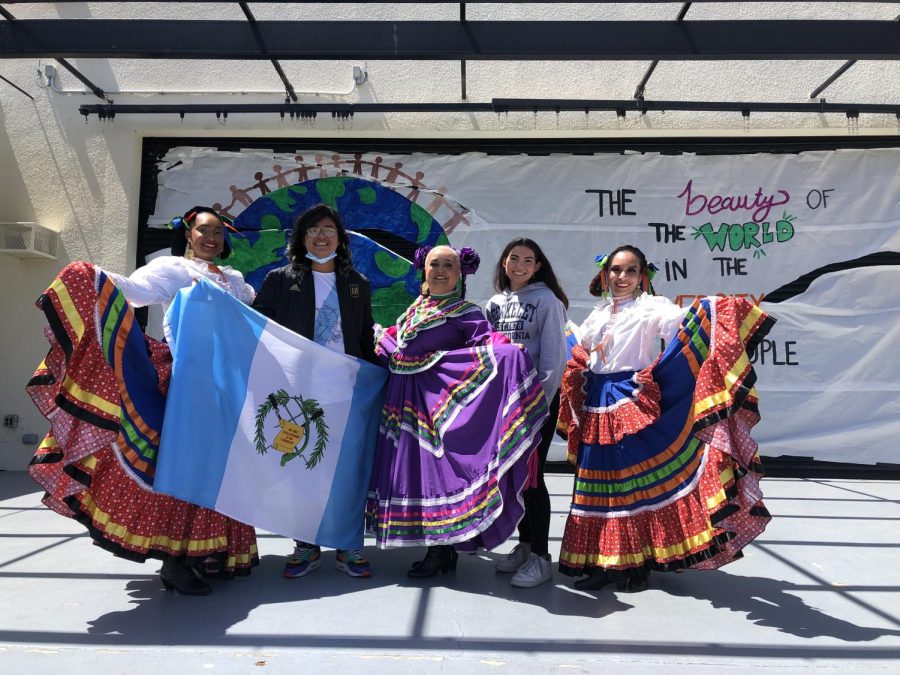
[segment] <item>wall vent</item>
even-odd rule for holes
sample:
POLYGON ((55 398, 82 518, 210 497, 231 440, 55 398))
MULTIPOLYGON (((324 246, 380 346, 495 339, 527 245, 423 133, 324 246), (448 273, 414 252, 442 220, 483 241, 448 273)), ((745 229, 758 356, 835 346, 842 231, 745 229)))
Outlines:
POLYGON ((57 259, 58 233, 35 223, 21 222, 0 222, 0 252, 23 258, 57 259))

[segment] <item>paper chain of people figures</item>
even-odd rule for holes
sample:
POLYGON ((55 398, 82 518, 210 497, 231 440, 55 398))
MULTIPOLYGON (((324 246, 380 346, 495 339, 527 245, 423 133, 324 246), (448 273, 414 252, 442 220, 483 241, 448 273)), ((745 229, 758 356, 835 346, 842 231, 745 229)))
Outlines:
POLYGON ((376 156, 372 161, 364 159, 362 153, 355 153, 353 161, 334 153, 330 159, 320 154, 314 155, 312 165, 299 154, 293 158, 300 165, 288 169, 278 164, 272 165, 273 175, 266 177, 261 170, 254 175, 255 183, 241 188, 235 185, 228 186, 233 198, 229 204, 213 203, 212 208, 229 218, 234 218, 231 210, 238 204, 243 208, 251 205, 255 200, 251 193, 257 192, 260 197, 273 192, 271 184, 274 180, 275 190, 286 188, 292 184, 334 176, 363 176, 367 174, 375 181, 405 189, 409 201, 416 204, 424 195, 428 202, 425 210, 433 216, 443 209, 448 210, 450 215, 444 221, 444 231, 449 234, 459 225, 469 225, 467 209, 445 197, 446 187, 430 188, 423 183, 424 173, 419 170, 412 176, 403 171, 403 162, 396 162, 392 167, 384 164, 382 156, 376 156))
MULTIPOLYGON (((568 300, 539 244, 523 237, 509 241, 492 272, 496 292, 484 309, 466 300, 466 278, 480 267, 477 252, 443 245, 418 249, 414 262, 422 277, 422 292, 392 326, 373 325, 369 281, 353 268, 347 231, 337 211, 321 203, 296 217, 284 267, 268 272, 258 293, 225 263, 232 249, 227 218, 215 208, 197 207, 173 221, 172 256, 160 256, 127 277, 80 262, 66 267, 36 304, 47 315, 50 350, 27 388, 52 427, 28 469, 46 491, 45 505, 84 524, 96 544, 128 560, 162 559, 161 581, 165 588, 189 595, 210 593, 208 575, 246 575, 258 561, 254 526, 148 488, 134 473, 151 476, 161 423, 140 412, 145 398, 163 398, 175 383, 169 346, 140 335, 129 309, 155 303, 168 307, 181 289, 209 282, 278 324, 333 351, 387 369, 387 381, 371 466, 351 468, 371 476, 354 520, 366 519, 378 547, 425 546, 425 555, 408 569, 408 576, 424 578, 455 571, 459 552, 498 547, 518 531, 518 544, 494 565, 514 586, 531 587, 551 581, 550 502, 543 470, 554 431, 568 438, 568 459, 575 467, 573 493, 557 568, 585 590, 611 585, 631 593, 648 588, 651 572, 717 568, 736 559, 770 520, 759 487, 761 465, 750 432, 759 419, 754 372, 747 355, 773 324, 759 308, 739 298, 703 298, 686 310, 653 293, 652 267, 639 249, 626 244, 596 258, 597 269, 584 276, 598 304, 567 343, 566 318, 568 300)), ((277 390, 258 399, 280 431, 276 442, 261 433, 248 441, 260 461, 280 461, 282 471, 322 470, 324 445, 315 423, 328 431, 321 396, 277 390), (315 462, 301 452, 317 442, 315 462)), ((296 541, 282 568, 285 578, 301 578, 322 565, 320 541, 296 541)), ((335 552, 336 568, 355 578, 372 575, 360 533, 353 546, 335 552)), ((216 409, 197 402, 204 424, 216 425, 216 409)))

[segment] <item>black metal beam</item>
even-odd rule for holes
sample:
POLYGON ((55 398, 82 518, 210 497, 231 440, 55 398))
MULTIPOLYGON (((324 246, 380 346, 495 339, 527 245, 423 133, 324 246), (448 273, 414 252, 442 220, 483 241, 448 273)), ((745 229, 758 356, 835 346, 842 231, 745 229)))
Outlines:
MULTIPOLYGON (((259 47, 260 51, 264 54, 268 53, 264 40, 259 30, 257 22, 247 2, 238 2, 247 19, 259 47)), ((277 59, 271 59, 271 63, 279 76, 285 88, 286 94, 293 102, 297 102, 298 98, 292 85, 283 70, 277 59)))
MULTIPOLYGON (((851 59, 842 64, 839 68, 812 92, 809 96, 810 99, 815 99, 828 87, 841 76, 851 67, 856 63, 856 59, 851 59)), ((900 21, 900 14, 893 20, 896 21, 900 21)))
MULTIPOLYGON (((73 66, 64 59, 58 57, 57 61, 60 65, 72 74, 95 94, 94 95, 110 104, 114 102, 111 99, 107 98, 103 90, 96 86, 73 66)), ((0 5, 0 14, 10 22, 17 22, 16 18, 0 5)), ((32 96, 5 78, 3 79, 33 100, 32 96)))
MULTIPOLYGON (((30 94, 20 87, 5 77, 0 74, 0 79, 8 84, 26 96, 31 100, 34 100, 30 94)), ((1 16, 8 21, 14 21, 17 19, 10 12, 1 6, 0 7, 0 16, 1 16)))
MULTIPOLYGON (((467 100, 467 85, 466 60, 464 59, 460 61, 460 72, 461 100, 467 100)), ((464 25, 466 21, 466 3, 459 3, 460 6, 459 11, 460 15, 459 19, 464 25)))
MULTIPOLYGON (((670 4, 673 0, 575 0, 574 4, 670 4)), ((750 4, 766 2, 786 3, 793 2, 797 0, 752 0, 748 2, 741 0, 695 0, 699 3, 734 4, 750 4)), ((40 2, 42 0, 4 0, 4 4, 65 4, 83 2, 83 0, 61 0, 40 2)), ((446 4, 442 2, 423 2, 419 0, 401 0, 395 1, 379 0, 369 4, 446 4)), ((500 0, 489 4, 547 4, 545 0, 500 0)), ((157 2, 187 4, 208 4, 209 0, 154 0, 157 2)), ((285 0, 285 4, 324 4, 317 0, 285 0)), ((93 0, 102 3, 122 2, 127 3, 143 3, 147 0, 93 0)), ((357 0, 329 0, 328 4, 359 4, 357 0)), ((876 4, 899 4, 900 0, 876 0, 876 4)), ((807 4, 826 3, 833 4, 833 0, 807 0, 807 4)), ((865 4, 868 0, 849 0, 846 4, 865 4)), ((271 0, 247 0, 251 4, 258 4, 267 3, 271 0)), ((472 4, 488 4, 487 2, 473 2, 472 4)))
POLYGON ((809 94, 809 99, 815 99, 829 86, 858 61, 854 59, 852 59, 847 61, 841 66, 821 84, 809 94))
MULTIPOLYGON (((648 67, 635 91, 633 98, 638 99, 643 98, 646 86, 650 78, 658 65, 659 60, 654 60, 648 67)), ((676 18, 677 23, 683 21, 683 20, 691 6, 692 2, 684 2, 676 18)))
POLYGON ((309 103, 295 104, 291 103, 277 104, 137 104, 83 105, 79 107, 79 112, 83 115, 97 114, 102 117, 114 117, 118 115, 143 114, 215 114, 219 115, 238 114, 276 114, 300 118, 308 118, 315 114, 330 114, 334 117, 347 118, 360 113, 408 112, 417 113, 464 112, 492 112, 494 109, 491 103, 309 103))
POLYGON ((23 89, 5 77, 0 74, 0 79, 8 84, 33 101, 33 97, 27 92, 23 89))
POLYGON ((691 101, 633 100, 529 99, 495 99, 491 102, 497 112, 530 111, 538 110, 543 111, 577 112, 598 111, 634 112, 663 111, 723 112, 746 112, 821 113, 861 113, 894 114, 900 112, 900 102, 892 104, 842 103, 829 103, 822 101, 814 103, 776 102, 691 101))
POLYGON ((218 114, 277 114, 300 118, 307 118, 319 114, 342 118, 365 113, 397 113, 506 112, 569 112, 614 111, 621 114, 628 112, 667 111, 726 112, 847 113, 854 115, 861 113, 900 114, 900 104, 832 103, 682 101, 668 101, 540 99, 494 99, 490 102, 475 103, 360 103, 248 104, 137 104, 81 105, 78 112, 86 116, 93 114, 109 119, 119 115, 148 114, 218 114))
POLYGON ((273 21, 257 22, 269 53, 262 54, 250 26, 241 21, 201 21, 67 19, 28 20, 0 23, 0 58, 37 58, 260 59, 284 59, 529 60, 770 60, 851 59, 900 60, 900 23, 891 21, 809 21, 805 20, 741 21, 495 21, 377 21, 273 21))
POLYGON ((66 60, 62 58, 56 58, 57 62, 80 81, 97 97, 111 104, 112 100, 107 97, 104 91, 85 76, 76 68, 66 60))

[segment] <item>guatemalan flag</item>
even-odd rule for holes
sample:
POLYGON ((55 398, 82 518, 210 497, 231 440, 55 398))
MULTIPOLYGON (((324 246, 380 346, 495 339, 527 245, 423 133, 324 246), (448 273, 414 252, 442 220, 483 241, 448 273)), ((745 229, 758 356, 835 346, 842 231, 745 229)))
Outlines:
POLYGON ((164 418, 154 489, 217 511, 238 520, 281 535, 334 548, 362 548, 365 505, 387 371, 369 363, 327 349, 271 321, 212 284, 202 281, 179 292, 167 313, 166 334, 174 359, 164 418))

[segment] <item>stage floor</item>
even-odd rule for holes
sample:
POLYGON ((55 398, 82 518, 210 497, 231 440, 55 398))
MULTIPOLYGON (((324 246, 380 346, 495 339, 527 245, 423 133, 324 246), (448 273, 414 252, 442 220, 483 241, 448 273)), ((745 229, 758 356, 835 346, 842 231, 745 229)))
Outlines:
MULTIPOLYGON (((635 595, 609 589, 593 592, 575 591, 571 579, 556 572, 552 582, 532 589, 516 589, 493 570, 493 561, 513 546, 512 540, 498 551, 461 556, 456 574, 424 580, 409 580, 404 572, 423 549, 365 550, 375 570, 372 579, 351 579, 333 568, 334 551, 323 552, 323 567, 302 579, 282 580, 281 566, 293 543, 281 537, 260 532, 260 565, 249 578, 217 583, 211 596, 192 598, 164 592, 156 575, 160 562, 137 564, 117 559, 92 544, 83 527, 42 507, 38 489, 23 472, 0 472, 0 673, 264 673, 331 672, 426 675, 432 673, 721 673, 766 668, 778 673, 845 673, 900 672, 900 481, 771 479, 762 483, 774 521, 742 559, 718 571, 652 575, 650 590, 635 595)), ((572 475, 548 475, 553 507, 551 550, 555 559, 567 511, 572 475)))

